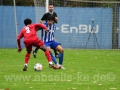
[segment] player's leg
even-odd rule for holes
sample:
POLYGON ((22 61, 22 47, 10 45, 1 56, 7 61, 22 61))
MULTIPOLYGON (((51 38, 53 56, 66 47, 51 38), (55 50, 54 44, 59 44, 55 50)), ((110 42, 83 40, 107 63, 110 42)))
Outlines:
POLYGON ((60 68, 65 69, 62 65, 63 63, 64 51, 64 49, 62 48, 60 43, 56 42, 54 42, 51 47, 53 49, 57 49, 55 50, 59 52, 59 64, 58 68, 62 67, 60 68))
POLYGON ((33 49, 33 54, 34 58, 36 58, 36 54, 39 48, 36 47, 34 51, 33 49))
POLYGON ((60 57, 59 56, 58 52, 54 49, 53 50, 56 58, 60 57))
MULTIPOLYGON (((54 53, 56 58, 59 58, 59 55, 57 51, 55 50, 57 49, 53 49, 54 53)), ((54 38, 55 43, 56 42, 56 38, 54 38)))
POLYGON ((49 51, 45 45, 43 45, 39 48, 45 52, 45 55, 49 63, 49 67, 51 67, 55 69, 57 69, 57 67, 53 65, 52 60, 52 58, 49 51))
POLYGON ((64 49, 60 46, 62 45, 58 45, 56 48, 56 49, 59 53, 59 63, 62 69, 66 69, 62 66, 63 62, 64 52, 64 49))
MULTIPOLYGON (((33 49, 33 54, 34 58, 36 58, 36 54, 39 48, 37 46, 34 51, 33 49)), ((42 29, 38 27, 37 30, 42 30, 42 29)))
POLYGON ((25 56, 24 62, 24 66, 23 71, 27 71, 28 64, 30 57, 30 56, 32 49, 32 45, 30 45, 26 47, 26 50, 27 52, 25 56))
POLYGON ((45 45, 50 52, 51 57, 53 62, 57 65, 58 64, 56 59, 53 53, 52 52, 52 51, 50 47, 55 43, 53 42, 48 42, 46 43, 45 44, 45 45))
POLYGON ((56 59, 52 52, 52 51, 50 47, 47 47, 47 48, 49 51, 53 62, 57 65, 58 64, 56 59))
POLYGON ((50 66, 55 69, 57 68, 52 64, 52 59, 48 49, 47 48, 44 44, 45 43, 41 40, 39 40, 33 43, 35 44, 32 46, 34 46, 41 49, 43 51, 44 51, 46 57, 48 61, 50 66))

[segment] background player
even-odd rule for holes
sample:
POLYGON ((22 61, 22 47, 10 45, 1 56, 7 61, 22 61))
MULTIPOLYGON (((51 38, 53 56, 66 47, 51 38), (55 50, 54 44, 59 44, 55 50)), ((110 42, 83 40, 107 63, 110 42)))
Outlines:
POLYGON ((57 13, 53 11, 54 9, 54 7, 52 3, 50 3, 49 6, 49 12, 45 13, 42 18, 41 17, 40 23, 44 23, 42 22, 45 21, 47 22, 47 19, 49 15, 53 15, 54 17, 54 23, 58 23, 58 20, 57 13))
POLYGON ((41 24, 31 24, 32 22, 32 20, 28 18, 24 20, 25 27, 21 30, 17 38, 18 48, 18 52, 22 52, 20 51, 22 50, 20 42, 21 38, 25 37, 24 38, 24 42, 27 52, 25 56, 25 61, 24 59, 25 63, 24 66, 23 71, 27 71, 28 62, 30 58, 30 55, 32 50, 32 46, 34 46, 38 48, 39 48, 45 52, 46 57, 48 60, 50 67, 54 68, 55 70, 56 68, 52 63, 52 61, 51 56, 49 52, 44 44, 44 42, 38 38, 37 33, 36 35, 37 29, 35 28, 43 28, 47 33, 49 31, 48 28, 41 24))
MULTIPOLYGON (((48 10, 49 8, 49 12, 45 13, 42 18, 41 17, 40 23, 44 23, 42 22, 45 21, 47 22, 47 19, 49 15, 53 15, 54 17, 54 23, 58 23, 58 20, 57 13, 53 11, 54 9, 54 7, 52 3, 50 3, 49 6, 48 10)), ((37 47, 33 52, 34 57, 36 58, 36 54, 38 49, 37 47)), ((58 58, 58 54, 56 50, 54 50, 55 56, 57 58, 58 58)), ((54 40, 56 40, 55 37, 54 40)))

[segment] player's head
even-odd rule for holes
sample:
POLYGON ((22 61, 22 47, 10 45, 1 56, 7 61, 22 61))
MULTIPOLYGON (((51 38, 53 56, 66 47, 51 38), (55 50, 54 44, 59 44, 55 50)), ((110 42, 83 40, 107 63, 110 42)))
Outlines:
POLYGON ((28 18, 27 17, 24 21, 25 26, 32 23, 32 20, 28 18))
POLYGON ((49 3, 49 12, 53 12, 54 7, 52 3, 49 3))
POLYGON ((54 16, 53 15, 49 15, 47 19, 48 24, 51 26, 54 22, 54 16))

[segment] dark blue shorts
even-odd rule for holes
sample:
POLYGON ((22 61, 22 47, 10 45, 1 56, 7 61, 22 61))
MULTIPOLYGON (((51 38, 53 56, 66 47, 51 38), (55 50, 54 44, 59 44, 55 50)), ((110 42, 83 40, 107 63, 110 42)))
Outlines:
POLYGON ((55 41, 52 41, 48 42, 44 42, 46 47, 51 47, 49 48, 55 49, 58 45, 62 45, 61 44, 55 41))

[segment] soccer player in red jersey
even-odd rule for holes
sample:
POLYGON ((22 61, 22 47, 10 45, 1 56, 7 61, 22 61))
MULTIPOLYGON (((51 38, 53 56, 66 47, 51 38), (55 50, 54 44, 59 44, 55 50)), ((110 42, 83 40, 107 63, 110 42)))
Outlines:
POLYGON ((44 44, 44 42, 38 38, 37 33, 36 33, 38 29, 36 28, 42 28, 46 30, 48 32, 49 31, 47 27, 42 24, 31 24, 32 22, 32 20, 28 18, 24 20, 25 27, 21 30, 17 38, 18 50, 18 52, 22 52, 20 51, 22 50, 20 42, 21 38, 25 37, 24 38, 24 42, 27 52, 25 56, 25 58, 24 62, 25 60, 24 64, 25 62, 24 66, 23 71, 27 71, 28 64, 29 58, 30 60, 30 55, 32 50, 32 46, 38 47, 39 48, 45 52, 45 55, 49 63, 49 66, 55 69, 58 68, 52 64, 52 61, 51 56, 49 52, 44 44))

